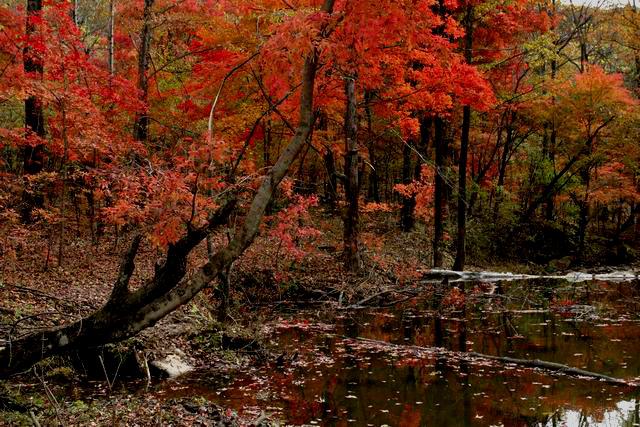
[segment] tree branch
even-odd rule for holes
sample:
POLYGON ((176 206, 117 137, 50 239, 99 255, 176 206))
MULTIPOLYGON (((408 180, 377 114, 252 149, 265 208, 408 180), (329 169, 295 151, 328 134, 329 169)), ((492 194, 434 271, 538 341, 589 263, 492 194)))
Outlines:
POLYGON ((123 300, 129 293, 128 285, 131 277, 135 269, 135 258, 138 251, 140 243, 142 239, 142 235, 138 233, 134 236, 130 246, 123 258, 120 267, 118 276, 115 283, 110 297, 108 302, 118 302, 123 300))

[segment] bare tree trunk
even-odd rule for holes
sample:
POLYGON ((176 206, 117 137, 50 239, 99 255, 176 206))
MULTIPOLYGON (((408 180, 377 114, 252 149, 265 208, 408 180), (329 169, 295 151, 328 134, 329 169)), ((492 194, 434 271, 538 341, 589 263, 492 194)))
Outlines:
MULTIPOLYGON (((550 164, 553 166, 555 162, 555 150, 557 138, 557 130, 555 120, 551 120, 551 132, 550 136, 549 145, 546 150, 546 156, 548 159, 550 164)), ((554 201, 553 197, 549 197, 546 203, 545 211, 546 219, 552 222, 554 215, 554 201)), ((551 79, 554 80, 556 79, 557 71, 557 61, 552 59, 551 66, 551 79)), ((555 102, 555 96, 552 101, 555 102)))
POLYGON ((500 157, 498 169, 497 192, 495 201, 493 214, 494 220, 497 220, 500 212, 500 206, 503 200, 504 194, 504 187, 509 159, 511 155, 511 150, 513 139, 513 122, 516 116, 516 112, 506 113, 506 132, 505 141, 502 148, 502 152, 500 157))
POLYGON ((442 267, 443 262, 442 251, 442 244, 444 236, 444 220, 447 203, 447 193, 445 177, 447 163, 446 159, 448 147, 448 142, 445 135, 444 122, 442 118, 436 116, 435 123, 435 133, 434 137, 435 153, 435 165, 436 169, 435 180, 434 209, 434 225, 433 248, 433 263, 434 267, 442 267))
MULTIPOLYGON (((41 359, 70 350, 97 346, 125 339, 154 324, 163 317, 191 299, 201 290, 228 268, 244 251, 251 244, 257 233, 268 203, 309 136, 313 121, 313 100, 314 86, 319 57, 319 53, 315 48, 306 58, 303 71, 299 122, 293 137, 263 180, 254 197, 241 227, 228 244, 213 255, 210 260, 185 278, 187 267, 187 255, 216 227, 225 223, 235 205, 234 199, 228 202, 210 218, 206 227, 189 230, 185 236, 169 247, 164 263, 158 266, 153 277, 135 291, 129 289, 129 280, 135 267, 134 260, 140 241, 139 237, 134 238, 130 248, 124 258, 110 297, 103 307, 89 316, 72 324, 12 340, 11 344, 0 348, 0 379, 28 368, 41 359)), ((325 0, 321 11, 332 14, 334 0, 325 0)), ((319 33, 324 36, 325 28, 319 33)))
MULTIPOLYGON (((580 176, 584 189, 584 194, 582 200, 580 200, 578 204, 579 210, 578 233, 577 234, 578 239, 577 258, 580 262, 584 260, 587 228, 590 218, 589 213, 590 209, 589 205, 590 177, 591 179, 590 167, 586 165, 580 170, 580 176)), ((591 151, 591 146, 589 146, 589 150, 591 151)))
POLYGON ((110 0, 109 3, 108 44, 108 65, 109 71, 112 76, 115 75, 115 11, 115 0, 110 0))
POLYGON ((72 0, 71 14, 71 18, 74 24, 77 26, 79 22, 78 13, 78 0, 72 0))
POLYGON ((217 320, 222 323, 226 322, 229 316, 230 300, 230 275, 231 265, 226 269, 220 274, 220 302, 217 313, 217 320))
POLYGON ((358 165, 359 159, 357 137, 357 109, 355 87, 355 79, 351 77, 345 78, 345 91, 347 102, 345 116, 345 175, 346 179, 345 186, 346 199, 347 205, 344 214, 344 251, 345 265, 348 270, 352 272, 358 272, 362 266, 362 262, 359 249, 358 233, 359 223, 359 186, 358 165))
POLYGON ((332 150, 328 147, 326 147, 323 159, 324 162, 328 180, 326 192, 326 198, 328 203, 333 207, 335 207, 337 200, 337 193, 338 177, 335 162, 335 158, 332 150))
MULTIPOLYGON (((40 137, 45 137, 45 125, 43 108, 39 98, 35 96, 29 96, 25 102, 25 121, 26 127, 40 137)), ((43 164, 44 146, 39 144, 33 147, 30 147, 25 150, 24 163, 24 172, 27 174, 37 174, 42 170, 43 164)), ((27 12, 26 33, 27 37, 32 37, 37 33, 38 29, 36 25, 33 21, 35 17, 41 14, 43 5, 42 0, 27 0, 27 12)), ((26 73, 35 74, 41 78, 43 71, 43 66, 42 59, 27 46, 24 50, 24 61, 23 65, 26 73)))
POLYGON ((366 90, 365 95, 365 110, 367 122, 367 146, 371 170, 369 177, 367 191, 367 200, 379 203, 380 201, 379 185, 378 164, 375 148, 375 142, 373 132, 373 117, 371 109, 371 100, 373 96, 372 92, 366 90))
POLYGON ((459 162, 459 173, 457 211, 457 228, 456 251, 456 257, 454 263, 453 269, 460 271, 464 269, 466 254, 466 223, 467 201, 467 163, 469 139, 470 123, 471 111, 470 106, 463 106, 463 118, 460 155, 459 162))
POLYGON ((148 75, 150 54, 151 34, 151 10, 155 0, 144 0, 143 24, 140 36, 140 43, 138 61, 138 87, 141 99, 144 103, 147 110, 137 116, 134 125, 134 136, 137 141, 146 141, 148 138, 149 116, 148 107, 148 75))
POLYGON ((66 220, 66 207, 67 187, 68 171, 67 166, 69 142, 67 135, 67 127, 65 106, 63 104, 62 109, 62 136, 64 147, 62 163, 62 190, 60 208, 60 232, 59 241, 58 262, 58 266, 61 266, 63 262, 64 247, 66 220))
MULTIPOLYGON (((459 161, 459 175, 458 190, 457 213, 457 225, 456 256, 453 269, 460 271, 464 269, 466 258, 466 224, 467 202, 467 166, 470 128, 471 122, 471 108, 468 104, 463 107, 463 120, 461 132, 461 145, 459 161)), ((467 5, 465 21, 465 59, 468 64, 472 63, 473 33, 473 6, 467 5)))
MULTIPOLYGON (((43 108, 40 98, 35 95, 30 95, 25 101, 25 126, 29 131, 41 138, 45 138, 45 121, 43 108)), ((40 143, 30 146, 23 147, 23 172, 27 175, 34 175, 40 173, 44 167, 44 144, 40 143)), ((27 0, 26 34, 27 38, 36 36, 38 29, 34 20, 41 14, 43 5, 42 0, 27 0)), ((28 45, 24 49, 23 67, 26 74, 33 74, 38 78, 42 78, 43 70, 43 61, 28 45)), ((32 210, 43 205, 44 201, 41 195, 34 194, 26 188, 25 180, 25 190, 22 197, 22 218, 24 222, 30 222, 32 210)))

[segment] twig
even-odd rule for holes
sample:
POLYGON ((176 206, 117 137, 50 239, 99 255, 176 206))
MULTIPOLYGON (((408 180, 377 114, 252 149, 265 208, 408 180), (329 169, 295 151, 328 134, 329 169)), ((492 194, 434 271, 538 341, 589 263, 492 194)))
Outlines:
POLYGON ((151 384, 151 376, 148 361, 147 357, 146 352, 143 352, 144 362, 144 366, 146 374, 147 380, 146 386, 147 390, 150 386, 151 384))
POLYGON ((117 378, 118 373, 123 360, 122 356, 116 369, 116 371, 112 380, 110 379, 106 369, 102 355, 98 355, 99 359, 101 363, 106 380, 110 391, 112 391, 112 387, 115 382, 117 378))
POLYGON ((263 411, 262 411, 259 417, 250 424, 253 426, 257 426, 261 423, 267 420, 268 420, 269 416, 263 411))
POLYGON ((34 365, 33 372, 36 377, 41 383, 45 391, 45 394, 49 403, 53 406, 58 422, 63 426, 65 425, 60 416, 59 404, 58 404, 57 400, 46 383, 43 376, 38 375, 37 371, 34 365))
POLYGON ((257 51, 231 69, 224 77, 219 87, 211 107, 208 120, 208 141, 211 142, 212 138, 213 127, 214 119, 214 114, 222 91, 228 79, 237 71, 243 67, 261 53, 257 51))
POLYGON ((30 409, 29 414, 31 419, 34 427, 41 427, 39 422, 32 409, 31 411, 30 409))

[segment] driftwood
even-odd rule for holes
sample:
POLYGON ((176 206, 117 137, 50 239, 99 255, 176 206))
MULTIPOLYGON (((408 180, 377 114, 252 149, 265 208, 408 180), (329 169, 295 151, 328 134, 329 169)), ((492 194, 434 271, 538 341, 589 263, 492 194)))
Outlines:
POLYGON ((572 367, 567 365, 535 359, 522 359, 489 355, 475 352, 459 352, 448 350, 438 347, 427 347, 412 345, 405 345, 395 344, 383 341, 360 337, 354 338, 343 336, 343 338, 396 348, 411 349, 452 357, 456 357, 466 359, 484 359, 506 364, 511 364, 533 368, 537 368, 545 370, 568 375, 596 379, 611 384, 633 387, 640 387, 640 384, 594 372, 572 367))

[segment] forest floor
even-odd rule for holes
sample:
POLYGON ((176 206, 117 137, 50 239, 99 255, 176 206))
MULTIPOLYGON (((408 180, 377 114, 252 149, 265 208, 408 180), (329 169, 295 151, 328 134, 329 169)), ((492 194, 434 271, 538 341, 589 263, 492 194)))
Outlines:
MULTIPOLYGON (((276 307, 288 304, 330 303, 333 307, 354 305, 378 297, 392 302, 418 286, 418 281, 431 262, 431 241, 423 229, 408 233, 399 233, 395 217, 379 213, 372 214, 362 231, 364 268, 358 275, 345 272, 340 261, 341 231, 339 216, 317 211, 323 224, 323 233, 313 241, 300 243, 298 256, 291 256, 279 239, 264 234, 234 266, 232 274, 232 305, 227 321, 222 324, 217 321, 216 292, 207 289, 192 301, 121 347, 114 347, 119 354, 135 353, 146 361, 157 360, 168 354, 179 354, 193 367, 215 368, 228 373, 283 356, 270 350, 260 341, 261 327, 277 315, 276 307)), ((146 386, 145 372, 107 363, 106 356, 87 375, 70 358, 46 362, 4 384, 5 392, 0 391, 0 424, 32 425, 34 416, 44 425, 59 423, 66 425, 154 425, 168 423, 176 425, 251 424, 260 414, 253 419, 240 419, 236 414, 197 398, 184 398, 176 401, 148 395, 142 391, 146 386), (127 375, 137 377, 136 381, 126 383, 129 388, 136 383, 135 390, 123 389, 125 383, 118 381, 127 375), (91 384, 92 396, 85 396, 87 384, 91 384)), ((74 321, 97 309, 107 298, 117 274, 120 257, 128 245, 126 235, 117 240, 114 235, 106 235, 95 245, 85 233, 70 234, 62 247, 62 262, 58 263, 60 246, 46 230, 35 229, 17 241, 29 242, 28 246, 17 245, 12 253, 4 251, 0 281, 0 336, 15 337, 44 328, 74 321)), ((137 257, 136 270, 131 282, 132 287, 138 286, 153 273, 154 264, 161 255, 157 249, 144 244, 137 257)), ((495 265, 472 265, 468 269, 536 273, 543 268, 529 265, 500 263, 495 265)), ((202 244, 188 261, 194 267, 206 259, 206 248, 202 244)), ((445 264, 452 264, 451 256, 445 255, 445 264)))

